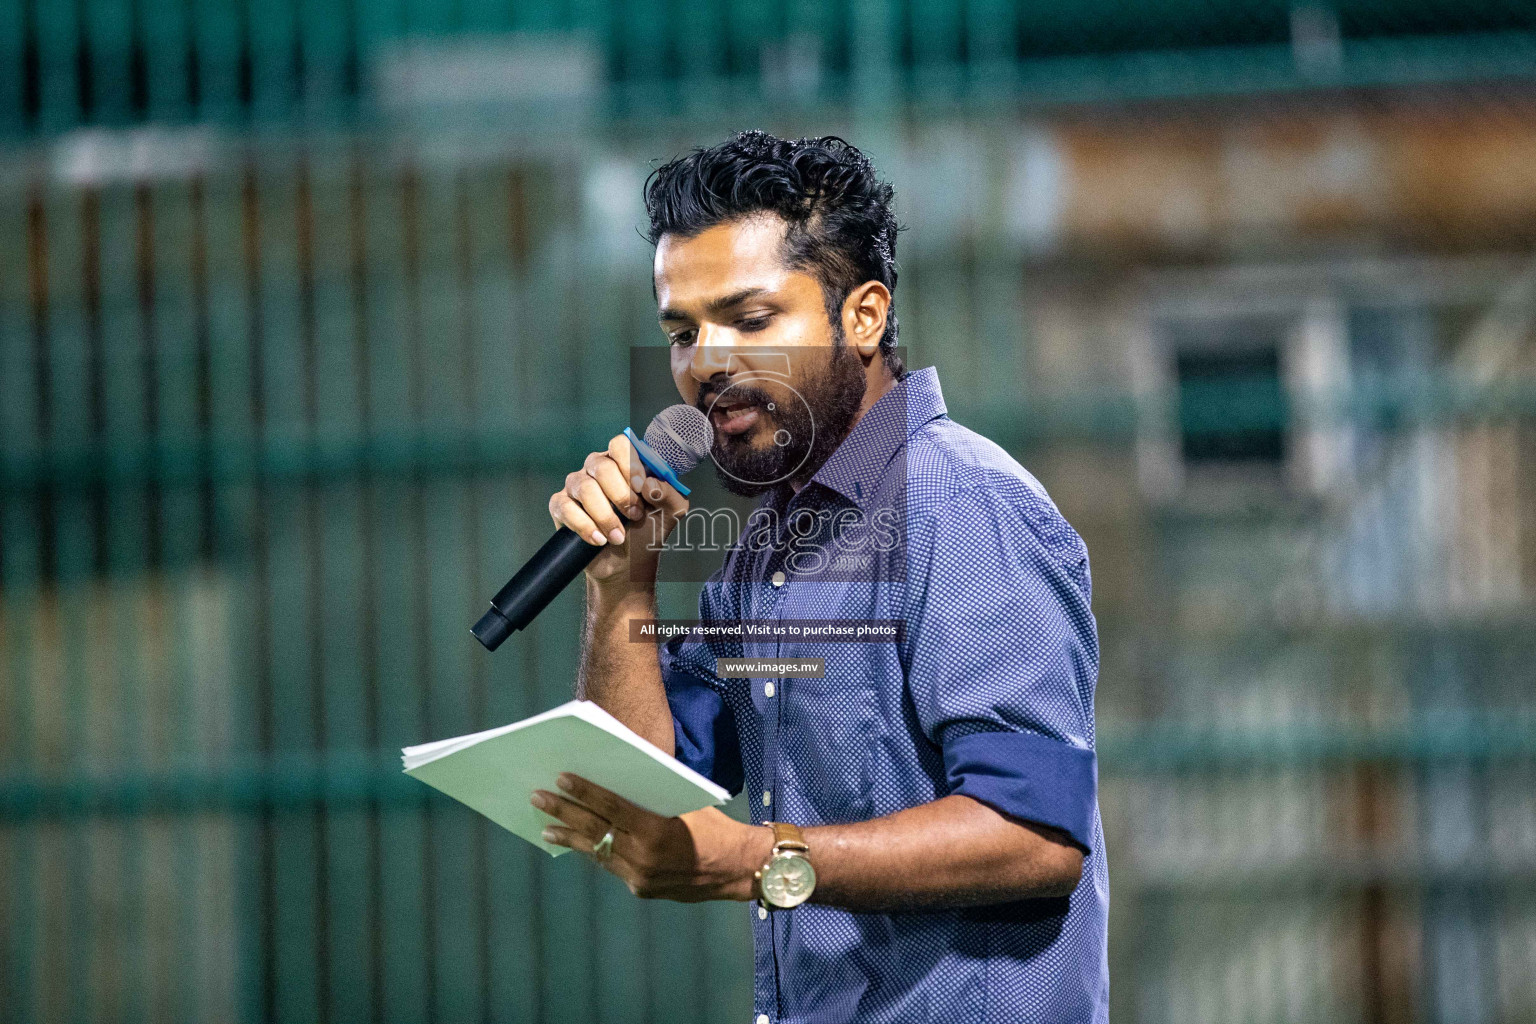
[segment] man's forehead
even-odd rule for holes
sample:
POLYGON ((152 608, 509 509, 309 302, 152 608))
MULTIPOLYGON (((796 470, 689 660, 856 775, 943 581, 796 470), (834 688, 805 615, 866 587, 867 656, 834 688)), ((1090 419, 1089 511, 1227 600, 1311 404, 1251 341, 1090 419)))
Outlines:
POLYGON ((782 263, 781 250, 785 228, 783 220, 771 215, 761 215, 716 225, 692 236, 666 234, 658 241, 653 267, 653 282, 659 298, 669 297, 677 301, 703 300, 751 288, 771 288, 782 284, 788 272, 782 263))

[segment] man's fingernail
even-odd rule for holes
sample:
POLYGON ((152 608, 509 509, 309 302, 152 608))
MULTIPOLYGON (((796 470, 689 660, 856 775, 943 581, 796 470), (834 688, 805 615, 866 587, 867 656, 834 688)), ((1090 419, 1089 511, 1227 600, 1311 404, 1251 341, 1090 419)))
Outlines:
POLYGON ((530 798, 532 805, 541 809, 545 809, 548 805, 548 800, 543 794, 535 792, 530 798))
POLYGON ((552 843, 557 842, 557 833, 551 828, 545 828, 541 833, 541 837, 545 842, 552 843))
POLYGON ((634 490, 639 491, 643 488, 644 482, 644 477, 638 474, 631 477, 631 483, 634 490))
POLYGON ((562 789, 568 791, 573 790, 573 784, 569 776, 562 773, 557 778, 557 785, 562 789))
POLYGON ((627 513, 630 518, 638 520, 642 517, 642 508, 637 504, 629 506, 627 513))
POLYGON ((602 545, 606 544, 606 539, 600 530, 594 530, 591 536, 594 543, 598 545, 602 545))
POLYGON ((609 538, 615 545, 624 543, 624 531, 618 527, 614 527, 609 533, 609 538))

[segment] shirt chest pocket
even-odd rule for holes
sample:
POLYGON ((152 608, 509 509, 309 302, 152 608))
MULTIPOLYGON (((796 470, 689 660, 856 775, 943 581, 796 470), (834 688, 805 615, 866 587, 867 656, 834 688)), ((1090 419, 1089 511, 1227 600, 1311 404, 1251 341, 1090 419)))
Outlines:
MULTIPOLYGON (((818 823, 838 823, 872 818, 874 774, 884 733, 877 698, 883 659, 875 646, 858 643, 783 639, 779 645, 778 658, 822 662, 822 676, 797 675, 773 681, 775 697, 765 699, 761 682, 758 697, 766 713, 777 715, 780 778, 805 804, 818 823)), ((848 625, 869 617, 869 596, 857 584, 805 583, 784 596, 781 618, 814 629, 819 624, 848 625)))

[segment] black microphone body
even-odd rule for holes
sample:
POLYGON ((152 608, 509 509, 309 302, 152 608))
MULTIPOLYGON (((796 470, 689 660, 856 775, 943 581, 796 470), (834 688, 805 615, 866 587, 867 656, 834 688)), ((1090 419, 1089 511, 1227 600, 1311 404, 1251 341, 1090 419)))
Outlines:
MULTIPOLYGON (((511 633, 522 629, 590 564, 605 546, 587 542, 568 528, 561 527, 492 599, 491 606, 470 631, 489 650, 494 652, 511 633)), ((692 470, 708 452, 714 436, 706 416, 691 405, 676 405, 664 410, 651 422, 643 440, 628 429, 624 430, 635 453, 648 472, 667 482, 685 496, 690 492, 677 477, 692 470)))
POLYGON ((492 599, 490 608, 472 629, 472 633, 488 649, 494 651, 511 633, 522 629, 590 564, 604 548, 586 541, 567 527, 561 527, 525 564, 492 599))

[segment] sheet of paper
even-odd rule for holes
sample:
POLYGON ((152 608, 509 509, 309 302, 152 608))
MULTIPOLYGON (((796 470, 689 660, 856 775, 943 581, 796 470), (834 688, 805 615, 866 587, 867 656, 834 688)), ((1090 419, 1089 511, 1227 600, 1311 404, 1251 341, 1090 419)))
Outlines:
POLYGON ((726 802, 730 794, 625 729, 594 705, 573 708, 566 705, 521 723, 454 740, 408 748, 405 752, 418 758, 442 749, 451 751, 406 769, 407 773, 456 799, 554 856, 569 852, 567 848, 545 843, 539 833, 554 820, 528 803, 535 788, 559 793, 555 780, 560 772, 575 773, 656 813, 671 816, 726 802))

